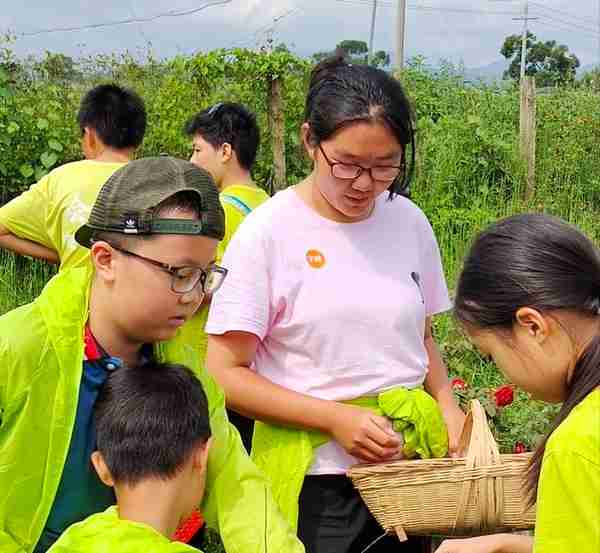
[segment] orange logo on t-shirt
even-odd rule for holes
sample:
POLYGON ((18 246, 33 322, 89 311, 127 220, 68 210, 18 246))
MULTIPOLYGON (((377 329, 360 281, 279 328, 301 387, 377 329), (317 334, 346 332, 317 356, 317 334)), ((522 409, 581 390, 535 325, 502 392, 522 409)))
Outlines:
POLYGON ((319 269, 325 265, 326 261, 324 255, 320 251, 313 249, 309 249, 306 254, 306 258, 308 263, 312 268, 319 269))

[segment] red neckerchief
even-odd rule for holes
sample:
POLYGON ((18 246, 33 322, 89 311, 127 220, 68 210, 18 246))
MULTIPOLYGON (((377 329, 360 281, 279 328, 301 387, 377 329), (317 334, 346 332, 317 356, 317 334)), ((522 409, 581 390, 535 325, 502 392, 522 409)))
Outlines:
POLYGON ((189 543, 191 540, 204 525, 204 521, 202 515, 199 510, 195 510, 192 515, 182 522, 177 529, 173 537, 173 541, 176 541, 184 543, 189 543))
POLYGON ((84 351, 85 359, 89 361, 96 361, 100 359, 104 356, 101 348, 89 327, 89 325, 86 325, 84 335, 84 351))

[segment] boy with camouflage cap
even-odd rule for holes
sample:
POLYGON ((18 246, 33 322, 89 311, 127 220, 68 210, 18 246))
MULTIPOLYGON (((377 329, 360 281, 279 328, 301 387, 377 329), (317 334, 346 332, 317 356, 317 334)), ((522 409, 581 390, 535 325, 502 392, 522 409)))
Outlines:
POLYGON ((64 271, 51 280, 37 300, 0 318, 0 485, 0 552, 44 553, 67 527, 115 503, 113 491, 102 483, 89 463, 96 439, 90 417, 99 392, 109 372, 123 363, 134 367, 149 359, 189 366, 200 380, 207 395, 214 443, 209 453, 206 495, 201 506, 206 522, 220 532, 227 552, 304 551, 273 502, 267 482, 246 455, 238 435, 227 421, 223 392, 199 363, 197 351, 178 336, 180 327, 195 313, 205 294, 215 292, 227 272, 212 263, 217 245, 224 233, 224 218, 216 187, 208 174, 190 163, 167 157, 136 160, 115 172, 101 190, 87 224, 76 233, 77 242, 90 249, 92 265, 64 271))

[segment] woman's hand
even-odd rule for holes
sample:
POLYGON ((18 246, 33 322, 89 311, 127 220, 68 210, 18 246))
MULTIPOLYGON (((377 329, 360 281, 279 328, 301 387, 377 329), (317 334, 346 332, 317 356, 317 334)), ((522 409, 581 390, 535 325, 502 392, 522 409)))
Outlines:
POLYGON ((533 541, 531 537, 518 535, 504 534, 496 534, 466 539, 455 539, 445 540, 436 551, 436 553, 531 553, 533 550, 533 541))
POLYGON ((329 433, 348 453, 364 461, 373 463, 388 461, 401 454, 402 442, 393 430, 391 422, 384 417, 375 415, 370 409, 337 403, 329 423, 329 433))
POLYGON ((440 406, 444 420, 447 426, 449 443, 449 455, 452 457, 457 457, 462 455, 465 453, 460 451, 460 440, 466 417, 465 413, 462 411, 453 398, 445 402, 440 402, 440 406))

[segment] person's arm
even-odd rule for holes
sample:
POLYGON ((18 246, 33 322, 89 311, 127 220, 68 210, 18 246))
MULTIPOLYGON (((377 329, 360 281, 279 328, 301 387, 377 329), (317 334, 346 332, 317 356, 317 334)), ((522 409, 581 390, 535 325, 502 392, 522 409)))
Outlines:
POLYGON ((57 265, 60 261, 57 251, 32 241, 16 236, 8 229, 4 225, 0 224, 0 248, 9 250, 21 255, 37 258, 57 265))
POLYGON ((329 434, 349 453, 366 461, 375 462, 387 460, 398 454, 400 443, 386 418, 375 415, 369 410, 332 401, 323 400, 289 390, 270 381, 249 368, 255 356, 259 343, 259 338, 251 333, 234 331, 223 334, 209 336, 206 366, 226 392, 228 407, 249 417, 279 424, 318 430, 329 434))
POLYGON ((22 255, 26 255, 38 258, 54 263, 59 263, 59 256, 56 250, 57 248, 50 237, 47 228, 47 211, 50 206, 50 184, 51 176, 47 175, 24 192, 0 208, 0 246, 22 255))
POLYGON ((458 405, 454 397, 446 368, 441 356, 439 349, 432 334, 431 321, 431 317, 426 318, 425 336, 424 341, 429 360, 428 371, 424 384, 426 391, 438 402, 448 429, 449 445, 449 452, 451 456, 456 456, 460 454, 459 450, 459 443, 466 416, 458 405))
POLYGON ((533 538, 527 536, 508 534, 496 534, 467 539, 453 539, 445 540, 436 551, 436 553, 533 553, 533 538))

